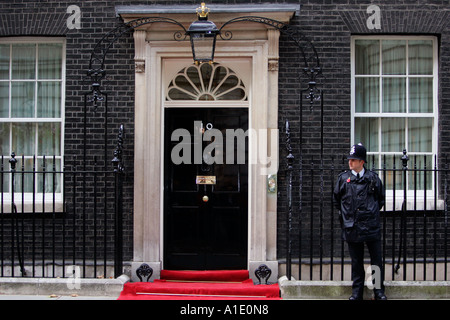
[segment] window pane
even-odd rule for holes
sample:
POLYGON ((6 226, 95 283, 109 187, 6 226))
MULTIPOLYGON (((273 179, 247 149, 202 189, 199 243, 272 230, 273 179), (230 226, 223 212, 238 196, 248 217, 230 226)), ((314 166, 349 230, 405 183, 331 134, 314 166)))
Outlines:
POLYGON ((379 40, 355 40, 355 73, 361 75, 368 75, 379 74, 379 40))
MULTIPOLYGON (((426 170, 433 169, 432 163, 433 157, 431 156, 417 156, 411 157, 410 155, 410 160, 408 164, 410 171, 408 171, 408 187, 412 190, 432 190, 432 171, 423 171, 426 163, 426 170), (425 179, 425 174, 426 176, 426 182, 425 179)), ((418 193, 417 196, 422 196, 423 194, 418 193)))
POLYGON ((383 74, 389 75, 393 75, 406 74, 406 41, 402 40, 383 40, 382 43, 382 66, 383 74))
POLYGON ((0 123, 0 157, 1 155, 5 156, 9 156, 10 154, 10 124, 8 123, 0 123))
POLYGON ((204 63, 200 65, 200 72, 203 82, 204 85, 208 85, 211 78, 213 72, 213 68, 212 65, 205 63, 204 63))
POLYGON ((37 113, 37 117, 44 118, 59 118, 61 115, 61 86, 60 82, 38 82, 38 92, 37 113))
MULTIPOLYGON (((32 192, 34 187, 43 190, 44 180, 36 174, 36 184, 33 186, 33 174, 22 172, 24 166, 24 171, 31 171, 33 167, 33 155, 48 155, 47 162, 47 172, 45 180, 45 192, 61 192, 61 173, 55 176, 56 184, 53 188, 53 155, 60 158, 62 143, 61 139, 62 131, 62 122, 51 123, 41 118, 56 118, 61 121, 62 111, 61 95, 63 82, 63 43, 45 43, 41 44, 29 43, 0 44, 0 117, 8 122, 0 122, 0 155, 4 156, 3 166, 5 170, 10 170, 9 160, 11 152, 16 153, 17 165, 14 186, 10 185, 10 174, 3 175, 3 187, 5 192, 11 192, 11 186, 18 192, 32 192), (27 118, 22 120, 16 118, 27 118)), ((42 170, 42 157, 36 160, 36 170, 42 170)), ((61 159, 55 159, 56 171, 61 171, 61 159)))
MULTIPOLYGON (((397 170, 402 168, 401 157, 400 155, 387 155, 383 158, 383 162, 385 161, 386 172, 385 177, 386 175, 386 181, 383 181, 387 190, 393 190, 395 184, 395 190, 403 190, 403 183, 402 174, 403 174, 402 170, 397 170), (394 164, 396 169, 394 172, 394 164)), ((380 178, 383 179, 384 174, 382 171, 380 174, 380 178)))
MULTIPOLYGON (((212 85, 215 89, 225 78, 229 75, 228 70, 227 68, 220 66, 216 68, 214 74, 213 73, 212 85)), ((236 76, 235 79, 236 85, 238 81, 239 81, 236 76)))
POLYGON ((408 146, 408 152, 432 152, 432 128, 433 118, 409 118, 408 121, 408 137, 409 141, 408 146))
POLYGON ((189 67, 186 72, 187 77, 184 81, 188 82, 190 80, 194 86, 196 88, 189 89, 182 86, 180 86, 181 88, 186 89, 195 94, 197 94, 198 90, 202 90, 202 86, 200 78, 199 70, 197 68, 193 67, 189 67))
POLYGON ((402 113, 406 112, 406 78, 383 78, 383 112, 388 113, 402 113))
POLYGON ((244 99, 246 96, 245 90, 242 88, 239 88, 228 91, 226 94, 219 95, 215 98, 218 100, 244 100, 244 99))
POLYGON ((44 161, 42 158, 38 159, 37 169, 40 173, 37 174, 37 189, 39 193, 42 193, 45 189, 45 193, 61 193, 61 174, 57 173, 61 171, 61 159, 55 159, 55 169, 53 166, 54 160, 53 162, 53 157, 45 157, 45 169, 44 166, 44 161), (44 178, 44 168, 45 170, 45 181, 44 178), (52 183, 54 179, 55 183, 52 183))
POLYGON ((25 155, 28 156, 33 156, 35 153, 35 123, 12 123, 12 151, 16 153, 17 156, 25 155))
POLYGON ((433 78, 410 78, 409 83, 409 112, 414 113, 433 113, 433 78))
POLYGON ((167 100, 197 100, 201 101, 220 100, 248 100, 244 84, 231 69, 217 64, 213 65, 205 64, 198 66, 192 66, 181 69, 172 81, 170 81, 168 89, 167 100))
POLYGON ((183 75, 180 76, 178 76, 175 80, 175 84, 180 88, 183 90, 187 91, 187 92, 192 94, 193 96, 197 94, 198 92, 194 87, 193 88, 187 78, 183 75))
POLYGON ((10 45, 0 45, 0 79, 9 79, 9 75, 10 57, 10 45))
POLYGON ((379 97, 380 93, 379 82, 379 78, 355 78, 355 91, 356 95, 355 99, 356 103, 355 110, 357 112, 379 112, 379 97))
POLYGON ((368 152, 378 152, 378 118, 355 118, 355 143, 361 142, 366 148, 368 152))
MULTIPOLYGON (((9 187, 9 179, 10 175, 9 174, 5 174, 1 175, 0 173, 0 192, 10 192, 9 187), (3 179, 3 184, 1 184, 1 179, 3 179)), ((8 154, 5 154, 3 158, 3 162, 4 163, 0 163, 0 166, 3 165, 3 170, 6 171, 10 170, 9 158, 8 154)), ((0 156, 0 162, 2 161, 2 158, 0 156)))
POLYGON ((17 156, 16 172, 14 178, 14 193, 31 192, 33 191, 33 173, 22 173, 23 171, 28 172, 33 171, 33 159, 28 158, 24 158, 17 156), (21 183, 23 178, 23 184, 21 183))
MULTIPOLYGON (((219 86, 216 92, 218 95, 231 89, 239 85, 241 81, 234 75, 230 75, 232 76, 228 76, 224 82, 218 80, 223 80, 218 77, 214 79, 213 78, 213 83, 214 87, 215 87, 219 86)), ((215 75, 216 73, 219 77, 220 76, 216 71, 215 75)))
POLYGON ((173 100, 195 100, 196 96, 189 94, 176 88, 170 88, 169 91, 168 96, 173 100))
POLYGON ((382 152, 402 152, 405 147, 406 147, 405 142, 405 118, 382 118, 382 133, 381 131, 382 139, 382 152))
POLYGON ((12 79, 35 79, 36 59, 36 44, 12 44, 12 79))
POLYGON ((8 118, 9 116, 9 82, 0 82, 0 117, 3 118, 8 118))
POLYGON ((378 154, 374 155, 372 155, 368 154, 366 158, 367 158, 367 169, 373 170, 378 174, 380 175, 380 171, 376 169, 380 169, 379 164, 379 158, 378 154))
POLYGON ((23 118, 27 118, 34 117, 35 99, 35 82, 12 82, 11 97, 11 117, 23 118))
POLYGON ((59 156, 61 147, 60 146, 61 131, 61 127, 60 123, 40 123, 38 126, 38 155, 40 156, 44 155, 48 156, 52 156, 54 155, 59 156))
POLYGON ((39 79, 61 79, 62 63, 62 44, 40 44, 38 48, 38 58, 39 56, 38 65, 38 71, 39 79))
POLYGON ((409 66, 409 74, 432 75, 433 73, 433 42, 430 40, 418 40, 416 41, 409 41, 408 44, 409 66))

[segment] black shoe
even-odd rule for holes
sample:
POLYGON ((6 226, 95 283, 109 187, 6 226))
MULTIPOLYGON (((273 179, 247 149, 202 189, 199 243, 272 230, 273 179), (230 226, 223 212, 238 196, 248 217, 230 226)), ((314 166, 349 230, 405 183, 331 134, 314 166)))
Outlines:
POLYGON ((349 298, 350 301, 359 300, 363 300, 362 297, 361 297, 357 295, 351 295, 349 298))
POLYGON ((375 296, 375 300, 387 300, 387 299, 386 295, 382 292, 377 292, 379 293, 375 293, 374 298, 375 296))

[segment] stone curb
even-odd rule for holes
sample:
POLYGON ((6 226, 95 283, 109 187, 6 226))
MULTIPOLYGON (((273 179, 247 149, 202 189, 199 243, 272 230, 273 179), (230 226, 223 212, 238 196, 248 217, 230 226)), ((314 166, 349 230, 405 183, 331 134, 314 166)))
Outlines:
POLYGON ((0 295, 70 295, 75 294, 81 296, 119 296, 124 284, 129 281, 129 276, 123 275, 115 279, 93 279, 53 278, 0 278, 0 295))
MULTIPOLYGON (((297 281, 294 279, 288 280, 286 276, 282 276, 279 280, 282 299, 348 299, 352 291, 352 281, 297 281)), ((385 281, 385 293, 389 299, 418 299, 422 300, 429 299, 450 299, 450 281, 385 281)), ((364 299, 372 299, 373 295, 373 291, 365 287, 364 294, 364 299)))

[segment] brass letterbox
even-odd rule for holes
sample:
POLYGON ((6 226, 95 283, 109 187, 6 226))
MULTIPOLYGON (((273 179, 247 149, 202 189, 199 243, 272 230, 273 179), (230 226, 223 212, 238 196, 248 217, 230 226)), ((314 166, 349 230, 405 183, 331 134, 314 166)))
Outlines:
POLYGON ((197 176, 196 179, 196 184, 199 185, 215 185, 216 183, 216 176, 197 176))

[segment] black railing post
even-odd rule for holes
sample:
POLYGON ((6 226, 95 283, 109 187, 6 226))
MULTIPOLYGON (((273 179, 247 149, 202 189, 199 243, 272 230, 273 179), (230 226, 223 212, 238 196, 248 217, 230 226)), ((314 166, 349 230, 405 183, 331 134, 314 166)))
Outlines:
POLYGON ((335 173, 334 156, 332 156, 331 159, 331 176, 330 174, 331 179, 330 198, 330 222, 331 220, 330 229, 330 262, 330 280, 333 281, 334 279, 334 225, 334 203, 333 190, 335 183, 334 177, 335 173))
MULTIPOLYGON (((287 248, 286 263, 286 275, 289 281, 291 279, 291 267, 292 245, 291 235, 292 229, 292 208, 293 210, 292 201, 292 187, 293 167, 294 157, 292 153, 291 140, 290 127, 289 122, 290 121, 286 120, 286 147, 288 154, 286 157, 287 163, 287 174, 288 178, 287 185, 287 192, 288 208, 287 223, 286 244, 287 248)), ((301 268, 301 262, 299 262, 299 268, 301 268)))
POLYGON ((115 184, 115 235, 114 274, 116 278, 122 274, 123 270, 123 178, 124 168, 122 160, 123 137, 124 131, 123 125, 121 125, 119 129, 118 137, 117 142, 117 146, 114 152, 114 157, 112 163, 114 168, 115 184))
POLYGON ((433 268, 433 280, 436 281, 437 279, 437 196, 438 198, 437 191, 437 187, 438 189, 437 182, 438 178, 437 174, 438 170, 437 165, 437 156, 435 153, 434 158, 434 168, 433 172, 434 188, 433 186, 434 192, 434 212, 433 216, 434 222, 434 233, 433 240, 434 238, 433 254, 434 258, 433 263, 434 261, 433 268))
POLYGON ((423 182, 424 190, 424 194, 423 198, 424 198, 423 220, 423 280, 426 280, 427 274, 427 220, 427 159, 425 154, 424 157, 423 182))
POLYGON ((448 171, 448 167, 447 156, 445 160, 444 180, 444 280, 447 281, 448 259, 448 207, 447 203, 448 199, 448 182, 447 177, 448 171))
POLYGON ((0 207, 1 205, 0 212, 1 216, 0 223, 1 221, 0 228, 0 251, 1 269, 0 276, 3 277, 4 275, 4 218, 3 220, 4 214, 4 180, 5 182, 4 173, 4 157, 2 154, 1 158, 0 171, 0 182, 1 202, 0 207))
POLYGON ((399 253, 396 269, 396 274, 400 267, 400 261, 402 254, 402 248, 403 250, 403 280, 406 280, 406 223, 407 201, 407 183, 408 163, 409 159, 406 149, 403 150, 403 155, 401 158, 402 163, 403 179, 403 199, 401 216, 400 229, 399 253))
POLYGON ((414 202, 413 207, 414 205, 413 228, 413 278, 414 282, 416 280, 417 268, 417 215, 417 155, 415 155, 414 158, 414 202))
POLYGON ((11 233, 11 276, 14 277, 15 275, 14 269, 15 259, 14 261, 15 252, 14 247, 15 249, 15 242, 14 235, 16 228, 15 211, 16 213, 15 196, 15 176, 17 160, 15 157, 16 157, 15 152, 11 152, 11 158, 9 159, 11 176, 11 200, 10 211, 12 215, 11 216, 11 224, 12 228, 11 233))

